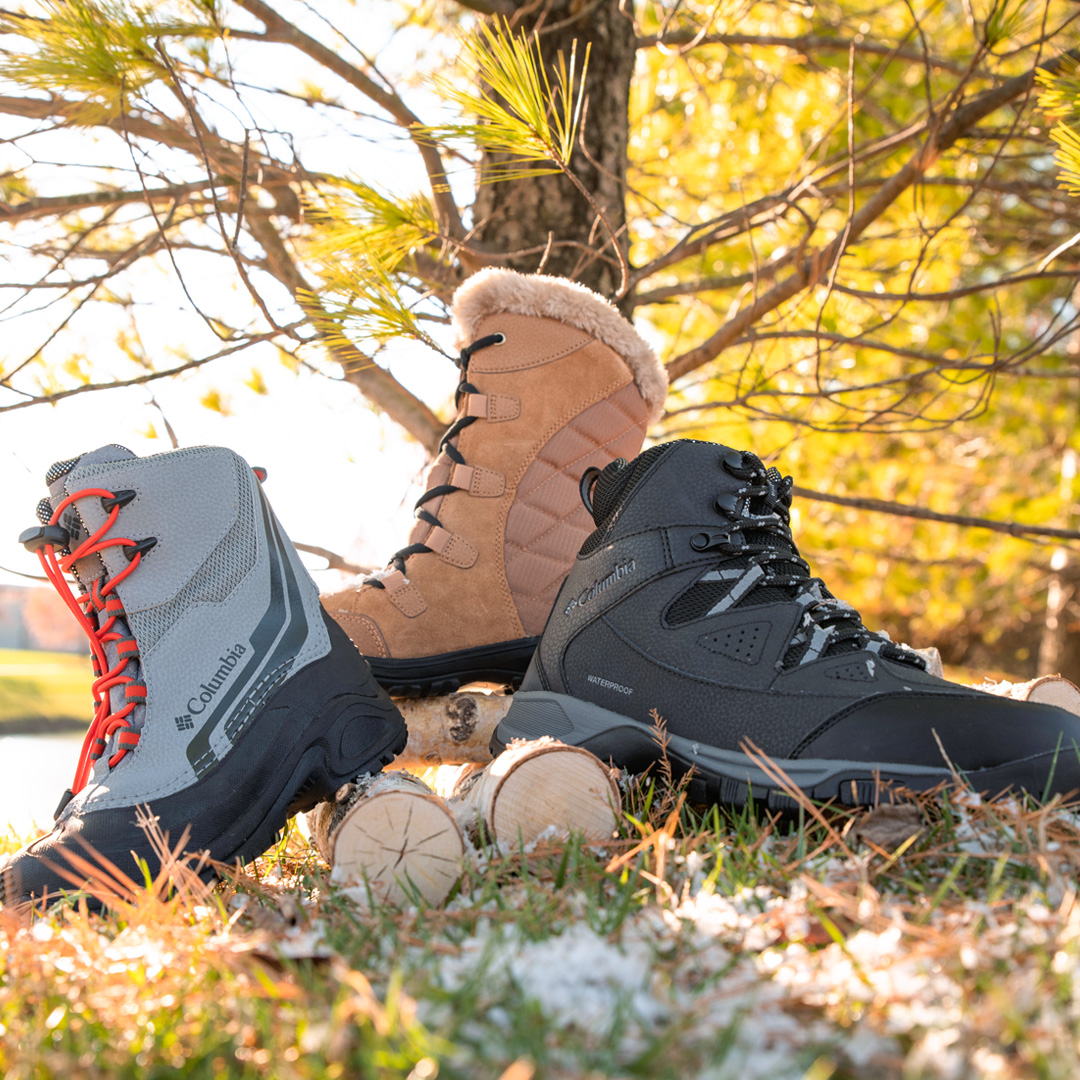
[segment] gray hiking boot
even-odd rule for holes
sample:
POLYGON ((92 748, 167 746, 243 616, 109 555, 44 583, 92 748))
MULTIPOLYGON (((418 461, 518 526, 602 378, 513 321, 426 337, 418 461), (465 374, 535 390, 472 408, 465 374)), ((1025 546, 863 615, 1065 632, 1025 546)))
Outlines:
POLYGON ((142 458, 115 444, 54 465, 46 475, 51 497, 38 505, 42 525, 21 535, 88 634, 93 655, 95 710, 72 785, 61 800, 53 830, 15 854, 0 872, 0 904, 54 897, 84 882, 69 853, 107 868, 109 862, 137 882, 143 877, 135 859, 145 860, 153 874, 161 864, 136 816, 146 805, 174 846, 189 829, 186 849, 226 863, 255 857, 270 846, 290 815, 314 806, 361 773, 377 771, 405 746, 406 730, 400 715, 342 630, 323 613, 314 585, 269 507, 254 471, 239 456, 223 448, 198 448, 142 458), (79 591, 74 596, 62 575, 73 572, 79 591))

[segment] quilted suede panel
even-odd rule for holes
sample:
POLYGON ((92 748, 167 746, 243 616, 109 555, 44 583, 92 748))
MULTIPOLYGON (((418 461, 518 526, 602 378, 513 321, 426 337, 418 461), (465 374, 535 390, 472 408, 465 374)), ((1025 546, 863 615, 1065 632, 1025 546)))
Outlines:
POLYGON ((504 548, 506 575, 526 635, 540 635, 559 588, 585 538, 595 526, 581 502, 579 490, 581 475, 591 466, 602 468, 617 457, 634 458, 642 448, 647 418, 647 406, 633 383, 585 410, 563 427, 541 450, 524 475, 507 518, 504 548))

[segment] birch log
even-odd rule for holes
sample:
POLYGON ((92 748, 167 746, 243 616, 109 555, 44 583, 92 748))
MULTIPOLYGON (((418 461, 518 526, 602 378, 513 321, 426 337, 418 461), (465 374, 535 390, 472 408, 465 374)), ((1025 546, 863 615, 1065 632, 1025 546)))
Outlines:
POLYGON ((350 888, 355 899, 400 905, 420 897, 429 905, 441 905, 460 876, 465 847, 460 827, 446 803, 420 779, 403 771, 363 777, 340 788, 333 802, 319 804, 307 817, 310 836, 320 854, 333 868, 331 882, 350 888))
POLYGON ((1076 715, 1080 715, 1080 689, 1075 684, 1059 675, 1048 675, 1021 683, 1002 682, 980 684, 977 689, 1001 696, 1058 706, 1076 715))
POLYGON ((489 742, 496 726, 506 714, 512 699, 510 695, 496 693, 464 692, 423 699, 394 699, 408 726, 408 740, 405 750, 391 765, 391 769, 422 769, 441 765, 475 763, 483 765, 491 761, 489 742))
POLYGON ((618 828, 622 798, 611 771, 587 750, 544 739, 514 742, 487 767, 465 765, 456 780, 449 802, 460 822, 471 834, 483 829, 487 838, 513 846, 534 841, 551 827, 561 836, 579 831, 589 843, 602 843, 611 839, 618 828))

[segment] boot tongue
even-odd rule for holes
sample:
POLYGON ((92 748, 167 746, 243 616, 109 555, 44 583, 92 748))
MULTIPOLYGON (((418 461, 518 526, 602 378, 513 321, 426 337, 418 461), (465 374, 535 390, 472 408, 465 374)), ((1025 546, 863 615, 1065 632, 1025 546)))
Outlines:
MULTIPOLYGON (((116 444, 111 444, 69 459, 54 463, 45 475, 50 499, 40 501, 37 514, 43 523, 47 523, 55 509, 68 494, 63 483, 68 474, 77 467, 131 459, 137 457, 132 451, 116 444)), ((105 565, 97 554, 78 560, 73 571, 80 585, 87 588, 95 580, 105 574, 105 565)), ((72 550, 87 538, 89 534, 82 524, 75 507, 71 505, 63 513, 59 522, 70 534, 72 550)))
POLYGON ((632 464, 621 458, 607 464, 593 484, 591 495, 593 520, 599 529, 610 521, 635 486, 658 458, 672 449, 678 441, 653 446, 641 453, 632 464))

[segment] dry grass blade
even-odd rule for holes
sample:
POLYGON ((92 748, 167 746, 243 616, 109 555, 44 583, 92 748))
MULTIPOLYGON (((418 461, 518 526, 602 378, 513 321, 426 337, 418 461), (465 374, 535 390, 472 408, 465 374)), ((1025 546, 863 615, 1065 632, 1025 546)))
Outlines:
POLYGON ((750 759, 752 764, 763 771, 782 791, 790 797, 823 828, 836 846, 846 857, 854 858, 854 854, 830 820, 805 792, 770 758, 749 739, 745 738, 739 746, 750 759))
POLYGON ((605 868, 608 873, 613 873, 622 869, 638 856, 655 849, 656 866, 654 871, 640 870, 642 876, 670 898, 674 894, 665 879, 665 875, 668 852, 673 847, 687 793, 683 790, 678 795, 674 806, 663 825, 650 831, 635 845, 627 851, 611 859, 605 868))
MULTIPOLYGON (((152 878, 146 870, 143 882, 137 881, 82 838, 77 838, 86 855, 73 851, 62 851, 66 866, 54 860, 42 860, 56 873, 104 907, 123 913, 129 918, 146 909, 159 909, 161 905, 188 910, 207 901, 213 888, 203 878, 210 864, 208 852, 187 852, 191 829, 185 829, 176 843, 171 845, 168 835, 162 831, 158 818, 151 814, 148 807, 141 806, 136 809, 136 821, 146 836, 160 868, 152 878)), ((133 850, 132 859, 139 860, 133 850)))

